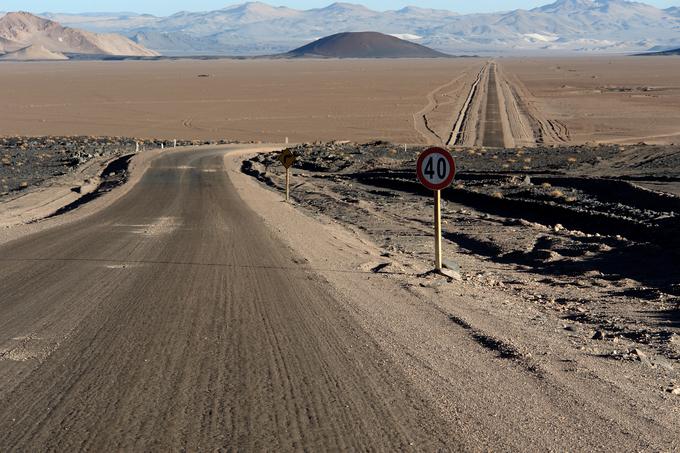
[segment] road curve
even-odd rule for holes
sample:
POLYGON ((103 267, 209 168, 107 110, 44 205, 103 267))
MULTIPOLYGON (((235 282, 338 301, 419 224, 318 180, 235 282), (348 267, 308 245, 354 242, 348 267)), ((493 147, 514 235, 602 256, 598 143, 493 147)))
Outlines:
POLYGON ((155 160, 136 186, 109 207, 89 217, 0 246, 0 451, 90 451, 349 450, 460 449, 453 433, 364 330, 356 324, 330 289, 294 252, 282 245, 237 195, 223 167, 224 148, 166 154, 155 160))

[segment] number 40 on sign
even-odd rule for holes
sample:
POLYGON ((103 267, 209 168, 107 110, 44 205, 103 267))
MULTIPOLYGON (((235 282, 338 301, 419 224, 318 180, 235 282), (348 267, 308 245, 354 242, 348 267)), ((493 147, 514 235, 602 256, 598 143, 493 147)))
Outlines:
POLYGON ((456 169, 455 162, 452 156, 448 150, 437 147, 433 147, 421 153, 417 161, 417 176, 419 181, 427 188, 434 192, 434 212, 435 234, 435 268, 438 272, 442 270, 441 229, 441 190, 450 186, 454 180, 456 169))

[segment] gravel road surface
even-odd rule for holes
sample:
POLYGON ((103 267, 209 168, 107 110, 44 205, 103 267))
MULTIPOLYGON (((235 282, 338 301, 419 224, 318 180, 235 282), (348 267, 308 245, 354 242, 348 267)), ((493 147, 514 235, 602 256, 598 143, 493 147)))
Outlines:
POLYGON ((154 161, 139 183, 129 193, 93 216, 0 246, 0 280, 3 286, 0 316, 0 451, 134 450, 138 451, 291 450, 347 450, 458 449, 455 435, 365 331, 349 315, 329 285, 277 240, 237 195, 223 167, 224 148, 170 153, 154 161))
POLYGON ((483 146, 496 147, 504 147, 503 133, 496 80, 496 65, 492 63, 489 67, 489 72, 487 94, 487 99, 485 113, 484 125, 483 146))

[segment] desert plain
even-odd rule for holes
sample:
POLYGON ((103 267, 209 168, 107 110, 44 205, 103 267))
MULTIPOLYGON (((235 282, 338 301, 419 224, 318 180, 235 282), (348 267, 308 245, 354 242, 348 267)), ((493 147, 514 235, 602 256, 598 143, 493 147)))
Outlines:
POLYGON ((677 451, 680 446, 680 290, 678 226, 680 204, 680 58, 614 57, 552 59, 324 60, 194 60, 0 63, 0 404, 0 450, 236 450, 565 451, 677 451), (448 271, 432 273, 432 194, 415 182, 415 158, 429 145, 449 146, 459 168, 455 183, 443 192, 443 245, 448 271), (287 146, 298 156, 292 171, 291 203, 282 203, 284 172, 276 156, 287 146))
MULTIPOLYGON (((378 139, 412 144, 434 141, 418 124, 418 114, 426 114, 433 128, 446 142, 470 89, 488 60, 472 58, 455 59, 393 60, 208 60, 18 63, 4 63, 0 68, 0 135, 85 135, 175 139, 228 139, 246 141, 283 142, 287 136, 291 142, 349 140, 360 142, 378 139)), ((547 137, 546 142, 671 143, 680 139, 680 60, 676 58, 626 57, 597 57, 552 59, 496 59, 501 98, 513 98, 505 106, 510 113, 516 103, 544 121, 559 121, 565 128, 560 139, 547 137)), ((531 144, 525 132, 514 132, 518 144, 531 144)))

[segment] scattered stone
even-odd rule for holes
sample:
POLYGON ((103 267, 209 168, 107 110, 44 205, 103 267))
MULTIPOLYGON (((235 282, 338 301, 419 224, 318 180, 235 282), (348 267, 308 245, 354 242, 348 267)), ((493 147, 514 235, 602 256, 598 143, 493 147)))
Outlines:
POLYGON ((433 280, 426 282, 422 282, 421 281, 420 286, 424 288, 430 288, 435 289, 440 287, 448 283, 446 280, 440 279, 435 279, 437 280, 433 280))
POLYGON ((443 275, 455 281, 462 281, 462 276, 459 272, 449 269, 445 268, 440 271, 442 275, 443 275))
POLYGON ((593 340, 603 340, 606 338, 606 334, 602 331, 601 330, 597 330, 592 337, 593 340))
POLYGON ((639 360, 643 364, 652 368, 662 368, 670 371, 674 370, 672 364, 666 359, 662 357, 658 356, 649 356, 638 348, 631 350, 629 354, 632 358, 639 360))
POLYGON ((670 343, 677 346, 680 346, 680 335, 674 333, 672 334, 671 334, 668 340, 669 342, 670 343))
POLYGON ((443 260, 442 261, 443 267, 454 272, 460 273, 461 271, 460 267, 457 262, 451 259, 445 259, 443 260))

